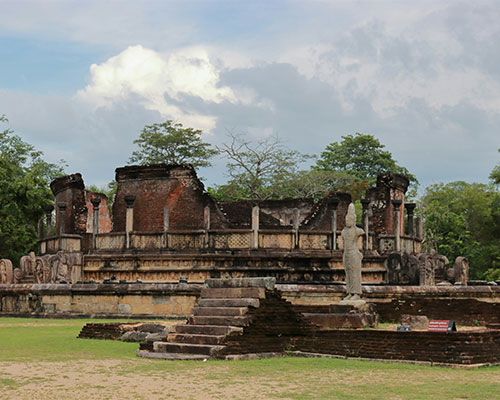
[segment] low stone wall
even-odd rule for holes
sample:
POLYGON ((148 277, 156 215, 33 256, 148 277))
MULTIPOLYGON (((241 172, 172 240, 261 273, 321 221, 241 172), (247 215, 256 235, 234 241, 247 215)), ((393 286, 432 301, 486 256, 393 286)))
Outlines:
POLYGON ((173 284, 46 284, 24 285, 0 285, 0 316, 84 317, 119 318, 182 318, 189 314, 198 297, 201 290, 201 285, 173 284))
POLYGON ((291 347, 295 350, 311 353, 329 354, 339 356, 376 359, 425 361, 435 363, 470 365, 485 364, 500 364, 500 330, 452 332, 448 333, 436 332, 402 332, 371 330, 332 330, 318 332, 313 336, 304 336, 295 338, 291 347))
MULTIPOLYGON (((198 297, 203 286, 199 284, 158 284, 141 283, 117 284, 72 284, 0 285, 0 316, 17 315, 21 316, 100 317, 132 318, 143 317, 159 318, 172 317, 180 318, 188 316, 198 297)), ((395 286, 363 286, 364 295, 368 302, 375 304, 381 321, 390 322, 399 322, 402 314, 425 315, 430 319, 452 319, 461 325, 486 325, 500 323, 500 287, 496 286, 445 287, 395 286)), ((343 285, 275 285, 284 298, 289 301, 301 312, 328 312, 328 306, 339 302, 345 294, 343 285)))

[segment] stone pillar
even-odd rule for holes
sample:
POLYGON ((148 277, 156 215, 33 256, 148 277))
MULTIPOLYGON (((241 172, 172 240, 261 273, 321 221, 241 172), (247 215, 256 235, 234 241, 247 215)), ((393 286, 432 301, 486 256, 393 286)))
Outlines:
POLYGON ((51 233, 52 221, 52 213, 54 209, 54 206, 50 205, 46 205, 44 208, 45 215, 46 219, 46 229, 45 236, 46 238, 50 237, 51 233))
POLYGON ((137 197, 133 196, 127 195, 124 199, 126 203, 126 224, 125 222, 126 228, 126 248, 130 248, 130 234, 133 230, 133 222, 134 216, 133 205, 136 198, 137 197))
POLYGON ((331 228, 332 234, 330 246, 331 250, 337 250, 337 208, 339 203, 339 199, 337 198, 333 198, 330 200, 331 208, 331 228))
POLYGON ((370 200, 365 198, 360 200, 360 201, 362 205, 363 213, 362 217, 363 221, 364 237, 364 248, 365 252, 371 250, 369 244, 369 232, 368 230, 369 226, 368 211, 370 200))
POLYGON ((299 248, 299 237, 300 217, 300 210, 297 208, 295 208, 294 211, 294 228, 293 226, 294 232, 294 246, 295 248, 299 248))
POLYGON ((394 226, 395 246, 395 250, 397 251, 401 251, 401 235, 400 228, 401 230, 400 223, 400 207, 402 203, 402 200, 392 200, 392 202, 394 209, 394 226))
POLYGON ((97 250, 97 235, 99 232, 99 207, 101 200, 100 198, 96 197, 91 199, 91 202, 93 206, 93 236, 92 234, 93 240, 93 248, 97 250))
POLYGON ((413 203, 405 203, 405 206, 407 214, 407 226, 408 226, 407 230, 407 234, 412 237, 414 236, 414 210, 417 204, 413 203))
POLYGON ((252 248, 257 249, 259 246, 259 216, 260 210, 259 206, 254 206, 252 209, 252 248))
POLYGON ((204 238, 204 246, 207 247, 209 246, 209 234, 211 218, 210 212, 210 208, 207 204, 204 209, 204 227, 205 231, 204 238))
POLYGON ((57 205, 59 209, 59 217, 60 221, 59 226, 59 230, 58 235, 63 235, 66 231, 66 215, 67 203, 63 202, 61 202, 57 204, 57 205))
POLYGON ((422 214, 422 209, 420 206, 420 214, 416 219, 416 235, 417 239, 422 240, 423 238, 423 221, 422 217, 423 213, 422 214))

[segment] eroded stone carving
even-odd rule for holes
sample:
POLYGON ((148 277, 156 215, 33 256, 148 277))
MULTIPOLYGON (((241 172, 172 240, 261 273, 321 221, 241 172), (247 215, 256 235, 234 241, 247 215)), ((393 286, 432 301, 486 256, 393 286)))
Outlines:
POLYGON ((50 256, 44 256, 42 257, 37 257, 35 263, 35 272, 34 274, 36 283, 49 283, 51 280, 51 271, 49 261, 50 256))
POLYGON ((0 259, 0 284, 10 284, 14 282, 12 262, 8 259, 0 259))
POLYGON ((469 276, 469 263, 467 258, 460 256, 458 257, 457 257, 455 261, 454 274, 454 281, 455 283, 460 282, 463 286, 467 285, 468 280, 469 276))
POLYGON ((21 271, 23 274, 23 276, 33 275, 35 267, 35 263, 36 257, 34 252, 31 252, 26 256, 21 257, 20 262, 20 267, 21 271))
POLYGON ((345 226, 341 233, 344 245, 343 254, 343 261, 346 277, 346 286, 347 296, 343 299, 348 301, 355 300, 359 300, 362 293, 361 279, 362 255, 358 247, 358 237, 364 234, 364 230, 356 226, 356 216, 353 202, 350 203, 348 209, 345 226))

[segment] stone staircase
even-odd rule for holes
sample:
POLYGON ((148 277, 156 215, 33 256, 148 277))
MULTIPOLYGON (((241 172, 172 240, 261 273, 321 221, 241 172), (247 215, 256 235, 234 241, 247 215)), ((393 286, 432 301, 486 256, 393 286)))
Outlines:
POLYGON ((203 360, 209 358, 224 358, 232 354, 284 352, 289 334, 297 335, 301 332, 310 332, 313 327, 294 311, 290 303, 286 302, 274 289, 275 278, 242 278, 240 279, 210 279, 206 281, 207 287, 203 288, 199 300, 187 322, 173 327, 173 332, 169 334, 166 342, 154 342, 152 348, 142 346, 137 354, 143 357, 154 358, 203 360))

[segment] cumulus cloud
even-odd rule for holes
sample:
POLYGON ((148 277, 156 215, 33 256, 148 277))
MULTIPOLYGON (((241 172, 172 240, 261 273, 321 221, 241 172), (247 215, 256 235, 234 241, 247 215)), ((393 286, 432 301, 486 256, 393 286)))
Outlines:
POLYGON ((136 97, 146 109, 157 111, 165 118, 175 119, 194 127, 210 131, 215 127, 216 117, 212 115, 204 115, 185 108, 180 107, 167 99, 181 101, 184 96, 190 96, 197 97, 206 102, 219 103, 223 101, 236 102, 237 98, 230 87, 224 86, 219 86, 219 72, 211 62, 207 52, 202 48, 188 48, 164 55, 152 50, 138 45, 129 47, 117 55, 110 58, 102 64, 93 64, 90 68, 90 83, 75 95, 78 99, 96 108, 101 107, 109 107, 113 105, 136 97))

